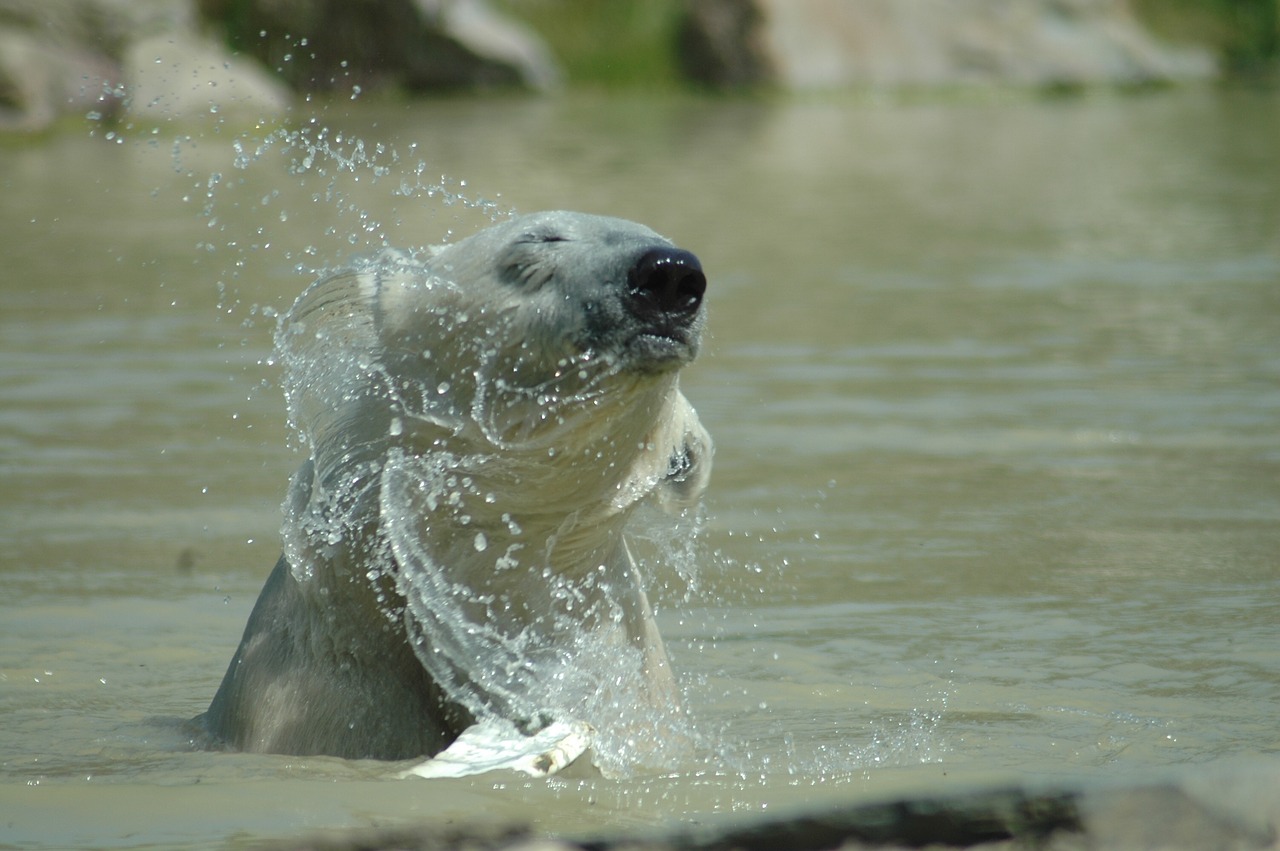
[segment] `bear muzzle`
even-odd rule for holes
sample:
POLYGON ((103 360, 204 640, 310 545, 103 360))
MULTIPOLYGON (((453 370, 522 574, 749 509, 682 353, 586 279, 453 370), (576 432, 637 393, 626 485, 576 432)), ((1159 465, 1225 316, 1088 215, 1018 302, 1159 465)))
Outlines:
POLYGON ((686 250, 661 246, 644 252, 628 272, 628 297, 630 307, 639 318, 667 324, 680 324, 689 322, 701 306, 707 283, 698 258, 686 250))
POLYGON ((687 364, 696 355, 701 335, 703 320, 702 305, 707 283, 698 258, 686 250, 663 246, 647 250, 637 259, 628 272, 626 289, 622 301, 624 309, 630 314, 628 351, 630 367, 641 372, 661 372, 687 364))

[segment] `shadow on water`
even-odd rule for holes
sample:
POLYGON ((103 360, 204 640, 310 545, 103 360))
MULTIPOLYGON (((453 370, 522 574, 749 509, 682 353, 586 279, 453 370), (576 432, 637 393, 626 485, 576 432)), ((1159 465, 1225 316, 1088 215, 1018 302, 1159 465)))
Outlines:
POLYGON ((1010 777, 1031 782, 1113 779, 1277 751, 1280 453, 1279 337, 1279 111, 1273 94, 1177 91, 1141 97, 974 103, 752 102, 641 98, 358 103, 280 135, 232 130, 107 141, 98 134, 0 150, 6 274, 0 289, 0 503, 2 765, 0 807, 22 847, 199 846, 323 827, 503 817, 569 833, 717 820, 1010 777), (295 464, 269 345, 275 320, 317 270, 384 243, 408 248, 461 237, 510 209, 574 208, 640 220, 696 251, 708 270, 711 340, 683 386, 718 443, 705 532, 688 557, 651 552, 660 622, 697 723, 715 744, 708 759, 662 777, 391 781, 380 763, 191 752, 181 731, 151 719, 192 717, 208 704, 279 544, 279 501, 295 464))

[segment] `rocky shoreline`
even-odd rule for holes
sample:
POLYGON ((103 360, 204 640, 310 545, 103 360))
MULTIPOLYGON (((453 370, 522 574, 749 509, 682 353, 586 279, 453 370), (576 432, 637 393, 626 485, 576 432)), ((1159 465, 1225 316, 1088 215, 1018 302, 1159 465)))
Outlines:
MULTIPOLYGON (((249 121, 270 120, 310 93, 361 94, 387 89, 410 94, 506 89, 546 92, 560 87, 563 75, 556 58, 536 32, 483 0, 386 0, 357 4, 339 0, 242 0, 0 0, 0 131, 41 132, 63 116, 87 114, 160 124, 214 114, 242 113, 249 121)), ((1209 50, 1163 45, 1142 27, 1123 0, 685 0, 668 50, 686 82, 722 89, 761 88, 788 91, 1008 86, 1038 89, 1178 83, 1211 79, 1219 72, 1209 50)))

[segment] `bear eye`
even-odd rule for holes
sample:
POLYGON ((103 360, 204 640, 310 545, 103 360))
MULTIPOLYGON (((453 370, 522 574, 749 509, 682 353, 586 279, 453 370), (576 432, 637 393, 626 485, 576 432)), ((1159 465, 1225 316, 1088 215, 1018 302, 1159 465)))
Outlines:
POLYGON ((542 232, 528 232, 523 235, 516 241, 521 244, 541 244, 563 242, 569 241, 568 237, 556 232, 550 231, 544 231, 542 232))

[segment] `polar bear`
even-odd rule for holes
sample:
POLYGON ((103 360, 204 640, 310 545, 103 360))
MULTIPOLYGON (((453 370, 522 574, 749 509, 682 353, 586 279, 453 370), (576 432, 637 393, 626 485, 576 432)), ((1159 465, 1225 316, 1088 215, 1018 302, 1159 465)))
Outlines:
POLYGON ((479 718, 500 717, 531 733, 561 719, 607 727, 610 714, 639 704, 670 708, 678 701, 675 681, 624 532, 633 511, 647 499, 677 513, 696 503, 709 475, 713 443, 679 388, 678 374, 698 353, 705 320, 705 277, 697 257, 647 228, 621 219, 559 211, 515 217, 451 245, 415 253, 388 250, 311 285, 282 318, 276 338, 290 420, 310 456, 293 477, 285 505, 284 552, 261 592, 227 672, 202 721, 210 736, 225 747, 247 751, 392 760, 437 754, 479 718))

